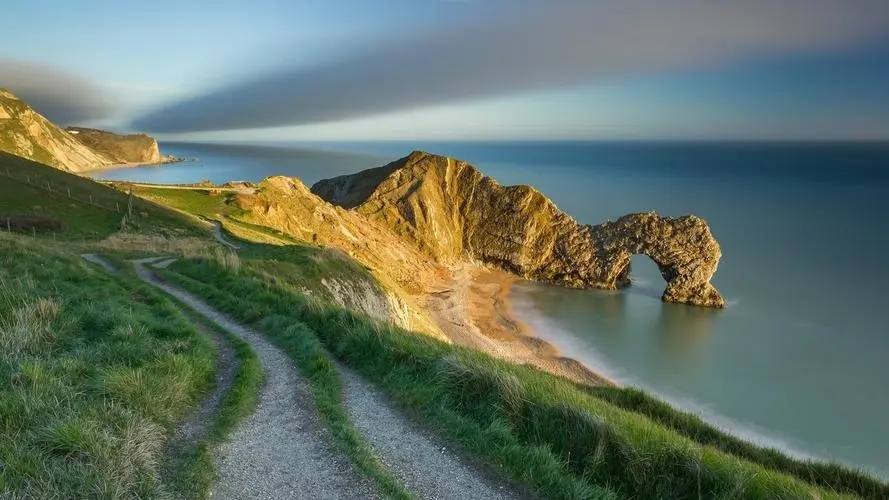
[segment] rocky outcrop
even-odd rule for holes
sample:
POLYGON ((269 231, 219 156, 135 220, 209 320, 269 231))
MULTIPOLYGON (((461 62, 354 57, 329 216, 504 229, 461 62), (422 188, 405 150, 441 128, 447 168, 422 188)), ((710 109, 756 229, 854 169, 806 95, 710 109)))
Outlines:
POLYGON ((6 90, 0 89, 0 150, 70 172, 80 172, 98 168, 114 163, 111 159, 91 149, 32 109, 28 105, 6 90))
POLYGON ((160 153, 157 141, 148 135, 142 134, 121 135, 110 132, 88 128, 70 127, 66 129, 69 134, 74 136, 78 141, 117 164, 134 163, 160 163, 166 160, 160 153))
POLYGON ((720 248, 704 220, 694 216, 669 218, 650 213, 630 214, 616 221, 593 226, 579 224, 538 191, 528 186, 502 186, 465 162, 421 152, 415 153, 383 167, 318 182, 312 188, 313 193, 330 202, 363 215, 370 221, 397 234, 424 255, 439 263, 448 264, 469 260, 497 267, 528 279, 550 282, 571 287, 612 289, 629 286, 630 256, 644 253, 658 265, 667 284, 662 300, 708 307, 724 307, 725 301, 710 282, 721 256, 720 248))

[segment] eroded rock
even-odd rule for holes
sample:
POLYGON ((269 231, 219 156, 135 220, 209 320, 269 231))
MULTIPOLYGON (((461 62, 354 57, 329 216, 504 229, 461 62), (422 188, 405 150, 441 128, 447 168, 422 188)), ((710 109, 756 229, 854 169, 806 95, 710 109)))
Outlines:
POLYGON ((415 153, 383 167, 318 182, 312 188, 313 193, 330 202, 359 213, 410 242, 423 254, 440 263, 448 264, 463 261, 480 261, 528 279, 549 282, 571 287, 612 289, 629 286, 630 256, 644 253, 658 265, 667 285, 662 297, 664 301, 711 307, 725 307, 725 300, 709 282, 717 267, 722 252, 705 221, 695 216, 661 217, 654 213, 629 214, 616 221, 593 226, 579 224, 538 191, 528 186, 502 186, 465 162, 422 152, 415 153))

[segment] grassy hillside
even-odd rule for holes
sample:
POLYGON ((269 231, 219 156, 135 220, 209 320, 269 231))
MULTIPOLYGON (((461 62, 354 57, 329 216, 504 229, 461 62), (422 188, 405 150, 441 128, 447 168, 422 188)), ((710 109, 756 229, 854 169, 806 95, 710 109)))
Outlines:
POLYGON ((631 498, 806 498, 850 495, 874 498, 889 495, 888 486, 868 476, 839 466, 801 461, 743 442, 632 389, 589 389, 528 367, 510 365, 487 356, 386 325, 302 293, 305 268, 289 274, 285 267, 268 274, 266 260, 246 257, 233 269, 209 260, 193 260, 176 263, 164 276, 205 297, 219 308, 284 343, 293 332, 310 330, 327 351, 382 386, 389 394, 469 450, 535 488, 543 497, 582 498, 611 494, 631 498))
MULTIPOLYGON (((31 216, 61 223, 61 228, 41 230, 38 226, 37 233, 59 239, 99 239, 121 230, 121 220, 128 211, 129 198, 126 193, 97 183, 89 179, 58 170, 14 155, 0 152, 0 230, 6 230, 6 217, 21 216, 31 216)), ((133 201, 133 216, 126 224, 130 230, 139 232, 165 234, 173 236, 196 236, 207 237, 208 230, 193 219, 169 209, 135 197, 133 201)))

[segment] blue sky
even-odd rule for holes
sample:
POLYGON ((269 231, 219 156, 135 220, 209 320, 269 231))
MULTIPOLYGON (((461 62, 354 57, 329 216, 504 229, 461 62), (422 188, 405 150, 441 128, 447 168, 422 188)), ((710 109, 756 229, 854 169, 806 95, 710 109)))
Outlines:
POLYGON ((0 23, 0 84, 42 106, 45 114, 112 128, 146 130, 164 137, 208 140, 469 139, 889 139, 889 2, 878 0, 791 0, 739 2, 716 7, 703 0, 627 0, 623 2, 564 0, 472 0, 186 1, 158 0, 148 3, 109 1, 5 0, 0 23))

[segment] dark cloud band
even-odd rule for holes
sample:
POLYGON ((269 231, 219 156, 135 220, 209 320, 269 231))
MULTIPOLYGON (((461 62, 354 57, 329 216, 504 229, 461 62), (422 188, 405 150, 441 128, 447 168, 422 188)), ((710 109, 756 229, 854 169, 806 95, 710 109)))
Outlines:
POLYGON ((715 2, 711 0, 558 0, 542 1, 518 0, 512 8, 489 20, 412 34, 384 42, 372 43, 363 51, 314 68, 295 67, 221 86, 214 91, 159 109, 134 121, 135 128, 158 132, 178 132, 239 129, 317 123, 563 85, 583 83, 630 73, 716 64, 747 57, 838 48, 888 34, 889 4, 884 0, 750 0, 743 2, 715 2))
POLYGON ((110 117, 115 110, 104 89, 83 78, 45 65, 31 62, 0 58, 0 88, 6 88, 25 101, 37 111, 56 123, 65 126, 110 117))

